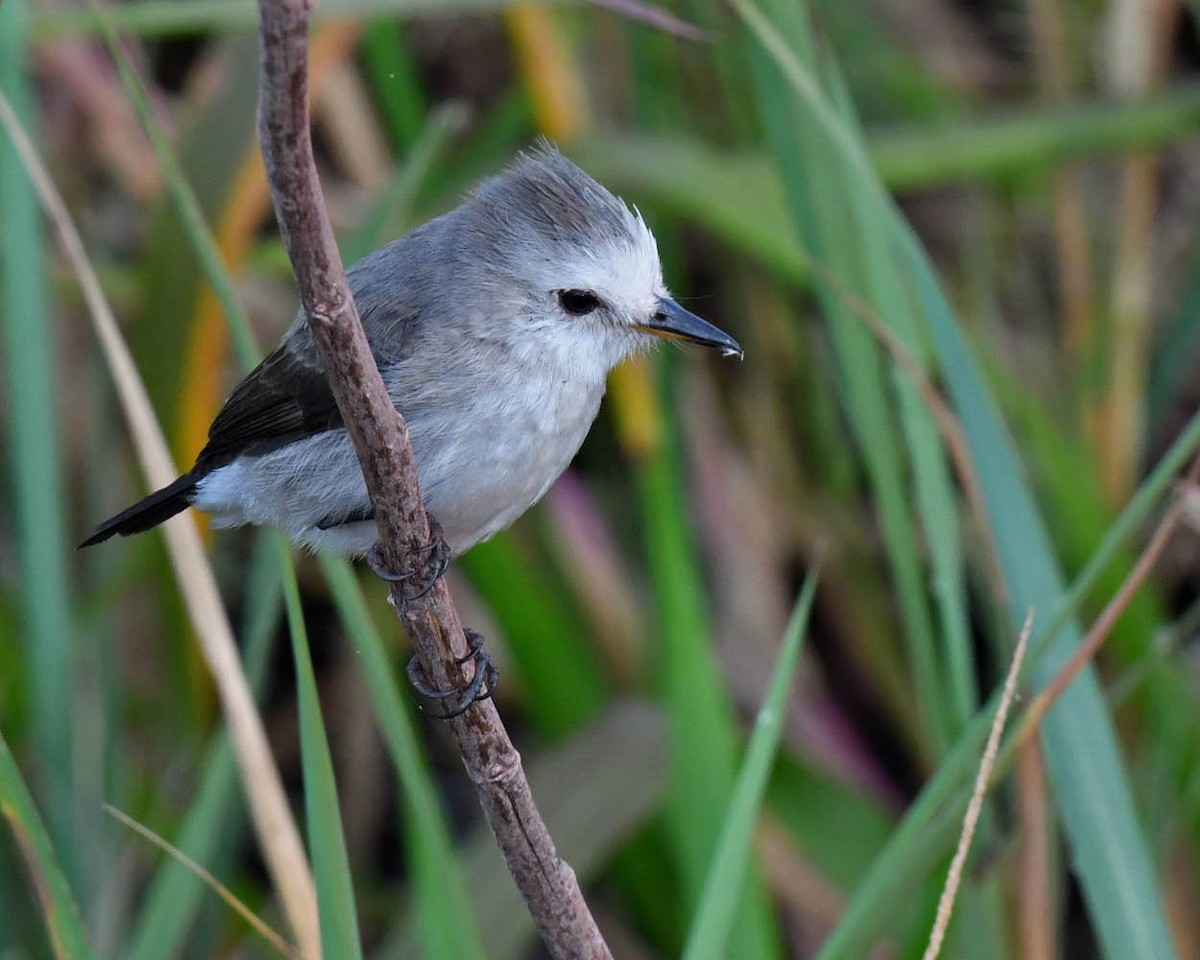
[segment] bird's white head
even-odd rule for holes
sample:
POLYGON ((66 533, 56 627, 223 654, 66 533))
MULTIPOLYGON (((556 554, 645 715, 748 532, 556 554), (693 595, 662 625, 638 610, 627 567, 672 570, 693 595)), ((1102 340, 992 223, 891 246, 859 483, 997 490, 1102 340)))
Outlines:
POLYGON ((732 337, 676 304, 665 286, 655 238, 639 213, 628 206, 544 141, 535 150, 522 154, 506 172, 481 184, 470 201, 472 246, 496 272, 490 290, 505 301, 494 315, 513 316, 521 331, 520 340, 531 351, 556 354, 560 362, 574 366, 585 364, 601 377, 630 354, 649 347, 658 336, 718 348, 726 356, 741 356, 742 349, 732 337))

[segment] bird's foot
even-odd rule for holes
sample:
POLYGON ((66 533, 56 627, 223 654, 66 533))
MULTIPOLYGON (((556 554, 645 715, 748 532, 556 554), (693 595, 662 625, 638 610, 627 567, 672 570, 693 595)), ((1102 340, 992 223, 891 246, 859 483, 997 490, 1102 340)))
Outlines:
POLYGON ((398 573, 389 569, 383 559, 378 540, 368 551, 366 560, 373 573, 390 584, 419 584, 413 592, 402 592, 404 603, 412 602, 425 596, 431 591, 439 578, 445 573, 450 561, 450 551, 435 520, 430 516, 430 526, 432 537, 430 543, 413 551, 414 555, 425 555, 425 559, 418 569, 398 573))
POLYGON ((484 647, 484 638, 474 630, 464 629, 470 652, 456 661, 460 666, 473 662, 474 676, 464 686, 448 690, 438 689, 431 684, 418 657, 414 656, 409 660, 406 670, 410 684, 417 693, 426 700, 438 705, 437 713, 422 706, 423 710, 438 719, 449 720, 462 714, 476 702, 491 698, 498 683, 499 673, 484 647))

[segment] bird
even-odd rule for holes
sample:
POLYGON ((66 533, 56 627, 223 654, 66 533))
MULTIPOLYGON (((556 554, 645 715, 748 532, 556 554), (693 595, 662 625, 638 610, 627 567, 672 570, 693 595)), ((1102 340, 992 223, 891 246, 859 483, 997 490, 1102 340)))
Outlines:
MULTIPOLYGON (((457 207, 369 254, 346 271, 351 291, 390 399, 407 422, 422 496, 453 559, 508 526, 542 497, 573 459, 597 416, 610 370, 663 338, 698 344, 740 359, 744 351, 733 337, 680 306, 665 286, 655 237, 642 217, 546 141, 539 141, 501 172, 481 182, 457 207)), ((235 387, 210 426, 207 442, 189 472, 102 523, 80 547, 151 529, 190 506, 211 515, 214 526, 274 525, 300 546, 355 557, 368 554, 378 538, 363 474, 301 309, 277 347, 235 387)))

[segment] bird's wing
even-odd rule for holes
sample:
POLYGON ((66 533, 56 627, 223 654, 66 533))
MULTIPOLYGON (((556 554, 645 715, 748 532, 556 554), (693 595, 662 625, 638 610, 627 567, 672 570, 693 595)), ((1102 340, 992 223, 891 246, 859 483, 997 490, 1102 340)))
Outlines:
POLYGON ((196 464, 210 469, 223 465, 244 454, 262 454, 293 441, 341 427, 343 422, 324 372, 294 348, 294 344, 285 342, 258 365, 234 390, 211 425, 206 445, 196 464))
MULTIPOLYGON (((197 460, 197 467, 207 471, 225 465, 242 455, 260 455, 300 439, 343 427, 343 421, 306 326, 299 320, 283 343, 237 385, 210 427, 207 444, 197 460)), ((416 312, 403 298, 403 290, 389 288, 365 294, 359 289, 370 257, 349 270, 352 289, 377 364, 398 363, 413 332, 416 312)), ((375 255, 388 252, 386 247, 375 255)))

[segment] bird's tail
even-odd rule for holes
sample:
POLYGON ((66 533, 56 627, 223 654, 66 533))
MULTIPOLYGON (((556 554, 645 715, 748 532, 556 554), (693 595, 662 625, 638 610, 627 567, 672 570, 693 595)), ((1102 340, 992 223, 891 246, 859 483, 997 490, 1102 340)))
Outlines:
POLYGON ((153 493, 102 523, 91 536, 79 544, 79 548, 90 546, 104 541, 117 534, 124 536, 148 530, 186 509, 194 498, 194 490, 201 477, 190 471, 166 487, 153 493))

